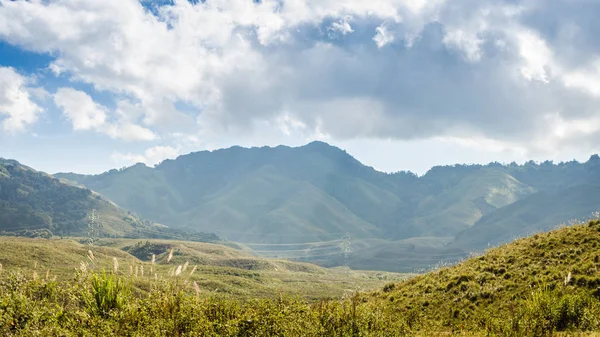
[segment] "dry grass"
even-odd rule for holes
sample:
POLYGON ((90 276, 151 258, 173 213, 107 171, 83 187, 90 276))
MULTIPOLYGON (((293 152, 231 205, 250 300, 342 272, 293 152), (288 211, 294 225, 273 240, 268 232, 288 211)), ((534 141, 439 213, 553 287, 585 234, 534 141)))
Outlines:
POLYGON ((195 282, 202 293, 219 293, 227 296, 247 298, 264 298, 285 294, 299 296, 312 300, 340 297, 349 290, 369 290, 378 288, 391 281, 404 279, 409 276, 401 274, 354 271, 339 269, 327 269, 304 263, 257 258, 245 252, 228 247, 213 244, 163 240, 149 240, 153 243, 164 245, 165 251, 149 254, 146 262, 124 251, 125 247, 133 246, 141 240, 119 239, 104 239, 97 242, 97 246, 91 247, 73 240, 48 239, 34 239, 10 237, 0 237, 0 246, 4 248, 0 253, 0 261, 5 271, 21 272, 26 275, 31 275, 33 270, 46 272, 48 270, 60 280, 72 280, 74 268, 100 271, 105 270, 120 274, 137 276, 134 284, 140 289, 150 289, 152 283, 156 279, 169 277, 170 273, 188 277, 195 282), (192 262, 194 266, 190 272, 189 266, 192 262))

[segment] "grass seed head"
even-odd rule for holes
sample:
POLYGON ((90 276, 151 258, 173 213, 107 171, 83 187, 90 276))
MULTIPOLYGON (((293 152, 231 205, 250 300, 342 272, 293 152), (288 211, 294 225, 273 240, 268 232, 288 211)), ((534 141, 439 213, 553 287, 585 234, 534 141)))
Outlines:
POLYGON ((569 272, 567 276, 566 276, 564 281, 564 285, 567 286, 571 280, 571 272, 569 272))
POLYGON ((167 259, 167 263, 169 263, 171 260, 173 256, 173 248, 171 248, 167 259))
POLYGON ((196 281, 194 281, 193 284, 196 295, 197 296, 199 296, 200 290, 200 289, 196 281))
POLYGON ((89 259, 93 262, 95 262, 95 257, 92 251, 90 250, 88 250, 88 255, 89 259))

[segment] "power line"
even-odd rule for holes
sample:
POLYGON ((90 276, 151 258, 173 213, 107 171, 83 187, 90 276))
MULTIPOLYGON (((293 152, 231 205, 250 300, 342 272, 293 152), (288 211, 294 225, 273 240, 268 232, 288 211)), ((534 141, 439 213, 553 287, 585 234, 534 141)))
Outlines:
POLYGON ((271 253, 276 252, 274 253, 281 252, 306 252, 323 250, 327 250, 339 248, 336 246, 330 246, 328 247, 319 247, 293 250, 252 250, 252 252, 259 253, 271 253))
POLYGON ((323 241, 312 242, 300 243, 281 243, 277 244, 263 243, 250 243, 238 242, 241 244, 249 246, 294 246, 311 245, 315 245, 331 243, 341 242, 344 240, 338 239, 337 240, 323 241))
MULTIPOLYGON (((312 236, 314 237, 330 235, 334 235, 338 236, 348 234, 345 232, 334 232, 318 233, 296 234, 289 234, 267 233, 251 233, 244 231, 239 231, 219 230, 211 230, 212 232, 217 233, 227 233, 242 234, 249 235, 272 236, 295 237, 307 237, 312 236)), ((375 236, 371 238, 376 238, 375 236)))

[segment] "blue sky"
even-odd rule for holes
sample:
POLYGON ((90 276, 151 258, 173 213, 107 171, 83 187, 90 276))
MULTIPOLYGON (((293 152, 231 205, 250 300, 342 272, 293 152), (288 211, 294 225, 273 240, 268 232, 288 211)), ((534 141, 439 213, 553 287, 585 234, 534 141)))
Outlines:
POLYGON ((140 162, 151 165, 187 152, 232 146, 299 145, 319 139, 345 149, 364 163, 385 171, 410 170, 422 174, 433 165, 538 160, 586 160, 591 154, 600 152, 600 41, 596 33, 600 27, 593 13, 600 13, 600 2, 589 0, 455 0, 262 0, 207 0, 203 2, 115 0, 0 1, 0 155, 51 173, 61 171, 95 173, 140 162))

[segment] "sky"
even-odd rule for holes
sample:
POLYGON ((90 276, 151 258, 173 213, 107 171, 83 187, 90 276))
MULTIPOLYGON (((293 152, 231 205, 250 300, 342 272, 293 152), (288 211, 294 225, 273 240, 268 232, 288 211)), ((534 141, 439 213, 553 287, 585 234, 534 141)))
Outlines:
POLYGON ((387 172, 409 170, 423 175, 431 166, 467 163, 587 160, 591 154, 600 153, 600 20, 600 1, 594 0, 137 0, 0 0, 0 157, 15 159, 44 172, 97 173, 141 162, 152 165, 184 153, 234 146, 301 145, 317 139, 343 148, 365 164, 387 172))

